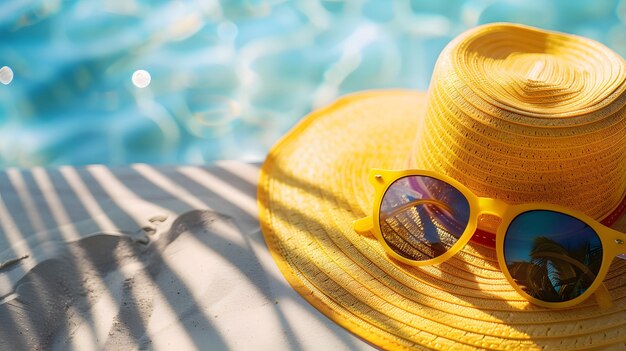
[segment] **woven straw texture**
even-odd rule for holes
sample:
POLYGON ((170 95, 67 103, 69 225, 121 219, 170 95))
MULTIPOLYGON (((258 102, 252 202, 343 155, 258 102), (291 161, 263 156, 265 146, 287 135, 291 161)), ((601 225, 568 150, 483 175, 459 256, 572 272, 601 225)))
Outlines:
MULTIPOLYGON (((469 166, 473 189, 501 192, 503 188, 512 194, 531 192, 531 188, 513 189, 508 174, 526 184, 529 170, 537 174, 551 174, 550 161, 538 162, 530 154, 545 152, 553 157, 551 144, 536 136, 549 129, 544 123, 562 124, 545 136, 556 140, 557 149, 566 152, 568 145, 593 145, 588 153, 599 147, 612 155, 620 145, 614 144, 611 149, 594 141, 596 131, 603 130, 604 138, 611 139, 610 128, 622 128, 624 121, 606 112, 621 97, 605 102, 611 95, 606 88, 588 93, 605 112, 585 119, 581 113, 571 114, 560 102, 549 108, 564 114, 561 118, 542 116, 529 117, 531 113, 539 114, 538 101, 515 105, 520 111, 505 117, 469 112, 469 103, 449 116, 436 118, 437 109, 452 108, 451 103, 460 104, 461 98, 452 99, 445 85, 466 76, 460 73, 461 58, 456 63, 441 61, 459 57, 468 48, 439 60, 429 98, 424 93, 404 91, 367 92, 345 97, 307 117, 272 149, 262 168, 258 192, 261 226, 272 255, 290 284, 309 302, 330 318, 371 343, 385 349, 415 349, 456 350, 469 349, 524 350, 544 349, 565 350, 601 349, 626 350, 626 261, 615 259, 605 282, 613 299, 613 307, 601 310, 592 298, 570 309, 555 311, 531 305, 514 291, 499 269, 493 249, 469 243, 459 254, 442 264, 425 267, 410 267, 392 261, 373 237, 359 235, 351 229, 352 221, 372 213, 373 190, 367 181, 369 168, 404 169, 408 162, 428 163, 426 168, 460 171, 469 166), (464 151, 479 144, 476 159, 490 164, 483 171, 464 151), (525 156, 525 161, 507 166, 507 161, 494 161, 493 157, 516 161, 525 156), (490 180, 503 180, 503 185, 491 185, 490 180), (457 75, 441 73, 452 68, 457 75), (529 126, 540 120, 536 128, 529 126)), ((608 178, 597 169, 604 169, 607 157, 583 157, 588 163, 568 164, 573 182, 585 178, 581 183, 561 185, 574 192, 583 191, 588 196, 597 194, 587 191, 587 185, 607 187, 592 177, 608 178)), ((515 103, 504 87, 488 101, 483 85, 471 87, 459 83, 456 93, 473 94, 472 102, 504 110, 515 103)), ((617 183, 615 168, 609 182, 614 185, 600 198, 607 210, 583 198, 597 213, 609 211, 616 201, 604 201, 623 189, 624 179, 617 183)), ((583 103, 580 97, 571 102, 572 109, 587 109, 591 102, 583 103)), ((456 47, 478 45, 481 41, 460 40, 451 44, 456 47)), ((626 219, 623 215, 614 225, 626 231, 626 219)), ((607 71, 580 74, 588 81, 593 73, 606 78, 607 71)), ((622 152, 613 165, 624 168, 622 152)), ((499 26, 488 26, 476 30, 488 32, 499 26)), ((493 43, 494 52, 509 57, 493 43)), ((520 71, 529 64, 519 62, 520 71)), ((500 73, 497 79, 511 79, 500 73)), ((548 81, 559 81, 551 74, 548 81)), ((611 87, 622 87, 617 81, 611 87)))
POLYGON ((536 30, 528 27, 505 25, 489 25, 467 32, 456 39, 443 51, 436 66, 429 93, 429 102, 423 127, 416 136, 412 167, 436 170, 449 175, 465 184, 478 195, 502 199, 512 203, 547 201, 583 211, 595 218, 605 218, 620 202, 626 189, 626 67, 622 58, 597 42, 580 37, 536 30))

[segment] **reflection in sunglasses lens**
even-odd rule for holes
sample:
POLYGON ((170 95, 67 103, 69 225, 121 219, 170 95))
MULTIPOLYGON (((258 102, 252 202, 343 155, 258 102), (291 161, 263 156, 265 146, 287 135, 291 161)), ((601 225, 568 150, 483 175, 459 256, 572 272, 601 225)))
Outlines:
POLYGON ((469 220, 470 209, 468 201, 461 192, 449 184, 435 178, 424 176, 407 176, 397 180, 385 191, 380 210, 380 225, 382 236, 393 251, 406 258, 417 261, 425 261, 439 256, 451 248, 458 240, 463 233, 469 220))
POLYGON ((520 288, 533 297, 546 302, 563 302, 571 300, 583 294, 593 283, 600 269, 603 256, 603 251, 600 239, 594 230, 585 223, 567 214, 546 210, 534 210, 520 214, 512 221, 507 230, 504 242, 504 255, 507 267, 511 275, 520 288))

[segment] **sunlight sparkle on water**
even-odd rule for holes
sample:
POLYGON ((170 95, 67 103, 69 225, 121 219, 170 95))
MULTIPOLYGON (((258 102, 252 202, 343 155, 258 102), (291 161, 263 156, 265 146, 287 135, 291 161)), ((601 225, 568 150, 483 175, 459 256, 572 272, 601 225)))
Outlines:
POLYGON ((11 68, 7 66, 3 66, 0 70, 0 82, 5 85, 6 85, 10 84, 13 79, 14 75, 14 74, 11 68))
POLYGON ((151 81, 151 77, 150 73, 145 70, 138 70, 133 73, 132 77, 132 81, 135 86, 139 88, 143 88, 147 87, 150 83, 151 81))

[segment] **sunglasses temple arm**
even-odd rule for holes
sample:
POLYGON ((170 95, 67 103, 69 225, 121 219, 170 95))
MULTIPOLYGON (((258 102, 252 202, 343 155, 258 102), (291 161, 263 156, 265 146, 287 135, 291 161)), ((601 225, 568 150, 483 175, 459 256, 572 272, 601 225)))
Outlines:
POLYGON ((357 233, 362 234, 366 234, 371 233, 373 226, 373 221, 372 216, 368 216, 363 218, 362 218, 353 222, 353 228, 357 233))

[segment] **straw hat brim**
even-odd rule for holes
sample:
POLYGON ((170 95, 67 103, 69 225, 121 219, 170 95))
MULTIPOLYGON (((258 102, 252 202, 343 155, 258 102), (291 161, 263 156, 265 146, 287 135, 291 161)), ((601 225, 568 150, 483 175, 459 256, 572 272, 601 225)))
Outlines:
MULTIPOLYGON (((271 253, 288 282, 310 303, 331 319, 369 342, 384 349, 434 349, 438 350, 483 349, 510 350, 552 349, 559 350, 604 349, 626 349, 626 260, 615 259, 605 282, 613 299, 612 308, 600 309, 593 298, 570 309, 557 311, 533 306, 515 292, 499 269, 494 250, 472 243, 447 262, 427 267, 411 267, 393 261, 374 238, 357 234, 352 228, 352 221, 372 213, 373 190, 367 181, 369 168, 405 169, 424 108, 426 94, 413 91, 375 91, 360 93, 342 98, 331 105, 310 114, 273 147, 262 167, 258 190, 259 216, 262 230, 271 253)), ((626 221, 623 215, 616 223, 624 229, 626 221)))

